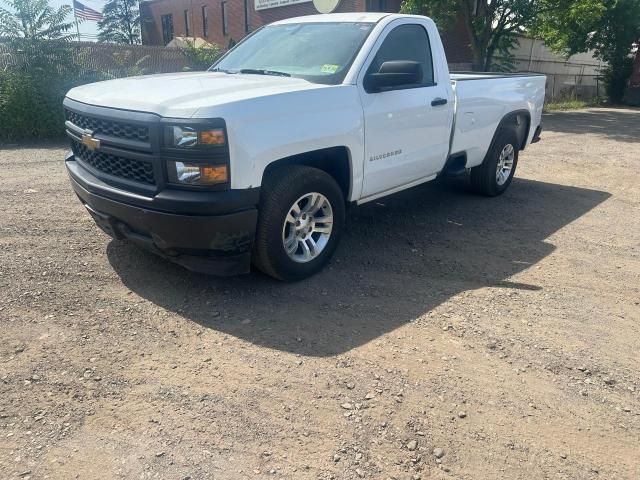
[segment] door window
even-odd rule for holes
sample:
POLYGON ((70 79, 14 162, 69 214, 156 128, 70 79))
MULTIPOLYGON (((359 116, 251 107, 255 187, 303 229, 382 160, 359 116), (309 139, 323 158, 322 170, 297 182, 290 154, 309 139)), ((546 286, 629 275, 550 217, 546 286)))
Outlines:
POLYGON ((389 61, 414 61, 419 63, 422 67, 423 76, 422 81, 418 86, 429 86, 434 84, 434 77, 432 56, 428 34, 423 26, 415 24, 406 24, 394 28, 387 36, 383 42, 369 68, 367 73, 377 73, 383 63, 389 61))

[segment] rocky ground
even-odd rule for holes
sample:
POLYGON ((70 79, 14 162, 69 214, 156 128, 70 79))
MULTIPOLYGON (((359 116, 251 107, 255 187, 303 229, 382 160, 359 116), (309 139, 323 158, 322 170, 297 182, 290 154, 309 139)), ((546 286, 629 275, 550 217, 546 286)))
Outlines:
POLYGON ((315 479, 640 479, 640 110, 596 110, 546 115, 544 140, 522 154, 516 180, 504 197, 490 199, 473 196, 459 183, 425 185, 352 211, 347 232, 331 266, 313 279, 294 284, 278 283, 259 273, 224 280, 193 274, 100 232, 72 193, 63 166, 64 146, 2 149, 0 159, 0 479, 235 479, 258 478, 315 479))

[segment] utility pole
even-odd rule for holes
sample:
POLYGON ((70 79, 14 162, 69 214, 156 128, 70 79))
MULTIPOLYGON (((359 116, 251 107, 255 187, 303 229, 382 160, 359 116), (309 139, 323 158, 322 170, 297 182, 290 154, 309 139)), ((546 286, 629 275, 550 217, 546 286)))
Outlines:
POLYGON ((77 40, 79 43, 80 39, 80 35, 78 18, 76 14, 75 1, 76 0, 72 0, 72 5, 73 9, 74 19, 76 27, 77 35, 77 40))

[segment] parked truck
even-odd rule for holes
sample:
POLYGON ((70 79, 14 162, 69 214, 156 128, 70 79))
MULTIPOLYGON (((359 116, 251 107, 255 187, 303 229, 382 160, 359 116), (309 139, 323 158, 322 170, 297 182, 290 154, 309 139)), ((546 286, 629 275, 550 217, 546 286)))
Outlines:
POLYGON ((497 197, 509 187, 516 169, 519 151, 539 139, 546 77, 533 74, 450 74, 443 47, 435 23, 427 17, 384 13, 346 13, 293 18, 273 23, 254 32, 219 59, 208 71, 145 76, 99 82, 71 89, 64 100, 66 132, 72 142, 66 165, 74 191, 98 225, 112 237, 130 240, 194 271, 226 275, 248 272, 251 265, 280 280, 299 280, 318 272, 330 259, 341 239, 347 206, 364 203, 435 179, 442 174, 468 173, 472 187, 481 194, 497 197))

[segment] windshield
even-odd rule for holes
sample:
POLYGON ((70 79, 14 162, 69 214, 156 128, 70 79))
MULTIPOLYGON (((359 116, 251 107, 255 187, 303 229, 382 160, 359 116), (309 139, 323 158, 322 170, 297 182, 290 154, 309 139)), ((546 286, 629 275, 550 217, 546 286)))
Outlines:
POLYGON ((231 73, 245 73, 299 77, 315 83, 334 84, 341 83, 364 41, 373 27, 372 23, 326 22, 273 25, 267 26, 256 32, 238 45, 209 69, 231 73))

